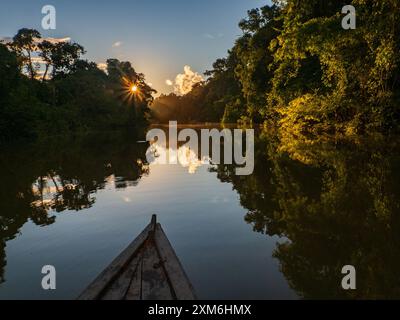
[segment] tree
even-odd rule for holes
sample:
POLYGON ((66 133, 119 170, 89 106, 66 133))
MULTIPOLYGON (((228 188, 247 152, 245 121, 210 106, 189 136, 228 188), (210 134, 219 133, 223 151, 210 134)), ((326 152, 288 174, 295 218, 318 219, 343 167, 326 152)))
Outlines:
POLYGON ((395 0, 372 1, 368 0, 354 0, 349 3, 344 0, 319 0, 301 1, 295 0, 281 1, 275 0, 273 5, 250 10, 246 18, 240 21, 239 25, 243 32, 225 58, 219 59, 213 64, 213 69, 205 73, 208 78, 199 97, 203 116, 196 120, 217 119, 224 121, 268 122, 280 127, 284 130, 305 131, 312 133, 339 133, 346 134, 363 133, 369 130, 397 130, 400 126, 400 85, 400 3, 395 0), (342 28, 342 8, 350 3, 357 8, 357 29, 350 32, 342 28))
POLYGON ((278 29, 283 25, 279 18, 280 10, 278 6, 274 5, 248 11, 248 17, 238 24, 244 33, 235 43, 234 47, 228 51, 228 57, 217 59, 213 65, 213 69, 205 72, 207 80, 195 94, 191 92, 183 97, 184 101, 187 97, 193 105, 197 105, 201 112, 194 113, 197 121, 250 122, 259 123, 266 119, 273 111, 267 107, 267 92, 272 88, 271 81, 274 74, 270 67, 273 61, 273 53, 269 50, 269 46, 279 33, 278 29))
POLYGON ((5 46, 0 44, 0 143, 5 143, 14 139, 25 138, 35 138, 38 120, 41 117, 44 105, 38 98, 35 83, 35 79, 32 80, 21 73, 22 62, 17 53, 11 51, 5 46))
POLYGON ((147 84, 144 74, 136 72, 130 62, 122 62, 117 59, 107 59, 107 72, 109 80, 109 88, 113 91, 114 95, 130 108, 132 122, 142 123, 146 122, 149 115, 149 106, 153 101, 153 94, 157 92, 147 84), (137 91, 131 91, 134 86, 137 91))
POLYGON ((324 131, 334 131, 351 133, 362 132, 368 128, 387 129, 399 120, 397 80, 399 75, 399 17, 400 7, 398 1, 388 0, 376 2, 361 0, 351 1, 357 9, 358 28, 349 32, 341 27, 341 8, 348 3, 344 1, 334 0, 329 1, 317 0, 302 2, 291 0, 282 4, 283 27, 277 39, 273 42, 275 71, 272 90, 269 94, 269 101, 282 116, 288 127, 296 127, 313 128, 324 131), (316 120, 321 124, 315 125, 316 120))
POLYGON ((11 44, 11 48, 21 57, 23 62, 26 66, 28 73, 30 76, 31 80, 35 79, 36 75, 36 68, 33 63, 32 58, 32 54, 36 51, 37 47, 37 43, 41 36, 37 30, 24 28, 19 30, 17 34, 15 35, 11 44))
POLYGON ((65 42, 57 43, 50 47, 50 57, 53 69, 52 70, 52 77, 54 78, 58 76, 62 77, 74 70, 75 65, 82 55, 86 53, 84 49, 81 45, 74 43, 65 42))
POLYGON ((116 60, 110 60, 110 71, 108 75, 97 67, 96 63, 79 59, 85 52, 84 48, 78 43, 42 41, 40 35, 37 31, 29 29, 21 29, 15 37, 13 43, 7 47, 0 45, 0 143, 20 139, 33 140, 42 136, 55 134, 103 129, 110 129, 124 127, 137 127, 147 123, 149 110, 148 105, 152 102, 155 91, 146 83, 144 75, 136 72, 129 62, 120 62, 116 60), (43 74, 39 79, 37 71, 41 65, 34 65, 34 59, 37 55, 41 58, 44 68, 43 74), (111 70, 113 62, 116 67, 116 71, 111 70), (136 88, 134 93, 132 86, 136 88))
POLYGON ((400 285, 398 279, 398 270, 400 266, 400 219, 398 214, 400 207, 400 182, 398 170, 400 145, 396 139, 388 139, 381 135, 372 135, 361 141, 359 137, 334 140, 321 139, 299 139, 295 136, 280 137, 272 130, 262 130, 255 140, 255 169, 252 175, 244 177, 235 175, 236 165, 218 165, 214 170, 221 182, 232 184, 232 188, 239 194, 241 204, 247 211, 244 219, 256 232, 273 237, 280 237, 273 254, 279 264, 279 268, 290 286, 301 297, 307 299, 393 299, 400 297, 400 285), (341 269, 348 264, 354 265, 357 270, 357 291, 344 291, 340 285, 342 278, 341 269))
POLYGON ((1 44, 0 45, 0 101, 3 101, 0 105, 4 106, 6 100, 7 100, 10 93, 14 87, 18 85, 18 80, 21 78, 20 73, 20 64, 17 57, 16 53, 9 51, 7 47, 1 44))
POLYGON ((39 51, 40 49, 39 55, 43 60, 45 63, 45 70, 41 81, 45 81, 47 78, 50 67, 53 65, 53 58, 52 60, 53 53, 54 49, 55 51, 55 46, 51 42, 44 40, 38 45, 39 51))

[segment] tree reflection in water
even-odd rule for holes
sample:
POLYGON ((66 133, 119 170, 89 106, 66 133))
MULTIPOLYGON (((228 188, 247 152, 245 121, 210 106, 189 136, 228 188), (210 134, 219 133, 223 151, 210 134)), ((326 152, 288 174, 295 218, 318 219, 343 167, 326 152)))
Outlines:
POLYGON ((79 211, 92 207, 96 200, 95 193, 104 188, 107 182, 113 182, 116 188, 124 188, 136 185, 143 175, 149 173, 145 155, 149 144, 143 143, 135 143, 136 139, 130 135, 122 134, 103 134, 99 135, 67 140, 50 141, 39 145, 32 145, 25 149, 8 150, 0 155, 0 169, 3 186, 0 190, 0 283, 4 281, 4 269, 6 265, 5 247, 7 242, 17 236, 21 227, 30 220, 38 226, 46 226, 55 223, 56 217, 50 212, 63 212, 69 210, 79 211))
POLYGON ((362 139, 314 139, 296 136, 282 135, 278 138, 276 134, 262 132, 256 140, 256 169, 252 176, 245 177, 235 176, 234 166, 218 166, 218 176, 221 181, 232 183, 235 190, 239 193, 242 206, 249 210, 244 220, 253 225, 255 232, 284 237, 288 240, 278 244, 273 255, 279 260, 281 270, 291 286, 301 297, 322 299, 353 298, 400 298, 400 212, 399 208, 400 188, 400 157, 398 141, 396 137, 389 139, 377 136, 362 139), (357 268, 357 291, 344 291, 341 287, 341 267, 351 264, 357 268))
MULTIPOLYGON (((230 183, 240 196, 241 205, 248 210, 244 220, 253 226, 255 232, 283 238, 275 247, 274 256, 279 261, 281 270, 290 285, 301 297, 322 299, 351 298, 400 298, 400 201, 400 151, 397 137, 387 138, 376 136, 361 139, 307 138, 301 135, 293 135, 263 131, 257 135, 255 150, 255 170, 252 176, 235 176, 235 165, 224 165, 212 166, 211 171, 216 171, 221 182, 230 183), (342 268, 346 265, 354 265, 357 270, 357 291, 345 291, 341 288, 342 268)), ((111 183, 117 188, 134 187, 149 170, 146 161, 147 143, 136 145, 134 137, 108 136, 53 142, 20 150, 11 150, 0 155, 0 167, 3 186, 0 190, 0 283, 4 276, 4 268, 6 264, 5 249, 6 242, 16 237, 21 227, 30 220, 39 226, 54 224, 56 217, 51 213, 72 210, 79 211, 94 206, 96 192, 111 183)))

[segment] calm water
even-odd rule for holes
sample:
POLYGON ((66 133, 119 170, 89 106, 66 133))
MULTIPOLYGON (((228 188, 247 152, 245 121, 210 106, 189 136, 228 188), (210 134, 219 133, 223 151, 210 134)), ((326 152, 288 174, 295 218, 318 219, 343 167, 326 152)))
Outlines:
POLYGON ((148 144, 136 142, 143 138, 125 134, 110 134, 38 144, 4 151, 0 156, 0 170, 2 181, 0 192, 0 299, 74 299, 142 230, 149 222, 152 214, 156 213, 179 257, 200 298, 211 299, 378 298, 400 298, 400 213, 399 206, 400 184, 400 153, 395 139, 375 137, 362 140, 306 142, 259 131, 256 140, 255 173, 250 176, 235 176, 235 165, 221 166, 201 165, 195 162, 189 166, 171 165, 147 165, 145 156, 148 144), (349 263, 357 268, 357 291, 346 292, 341 289, 341 268, 349 263), (45 265, 55 265, 57 272, 57 291, 41 290, 41 268, 45 265))

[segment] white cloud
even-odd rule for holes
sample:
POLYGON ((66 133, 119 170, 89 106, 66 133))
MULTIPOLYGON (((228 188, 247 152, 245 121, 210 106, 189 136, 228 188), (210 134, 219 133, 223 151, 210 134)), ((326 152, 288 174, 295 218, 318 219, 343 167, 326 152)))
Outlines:
MULTIPOLYGON (((60 38, 56 38, 48 37, 46 38, 39 38, 41 39, 36 38, 34 39, 36 44, 38 44, 44 41, 47 41, 54 44, 66 42, 72 41, 70 37, 60 38)), ((13 38, 11 37, 0 37, 0 42, 3 43, 9 43, 13 41, 13 38)))
MULTIPOLYGON (((46 62, 39 55, 39 51, 34 51, 36 52, 31 53, 31 60, 34 65, 37 79, 41 79, 44 75, 46 62)), ((37 45, 43 42, 43 41, 47 41, 53 44, 69 42, 71 41, 71 37, 59 38, 54 38, 49 37, 45 38, 39 38, 41 39, 35 38, 34 41, 36 45, 37 45)), ((0 37, 0 43, 2 43, 6 44, 11 42, 14 40, 10 37, 0 37)), ((50 74, 49 71, 46 75, 46 79, 50 79, 50 74)))
POLYGON ((184 95, 190 92, 195 85, 196 84, 201 82, 205 80, 204 79, 201 75, 196 72, 192 71, 190 66, 186 65, 184 68, 184 73, 182 74, 178 74, 176 77, 175 82, 175 86, 174 90, 176 94, 183 95, 184 95))
POLYGON ((46 38, 36 39, 36 42, 39 43, 44 42, 42 41, 47 41, 54 44, 68 42, 72 41, 70 37, 60 38, 54 38, 48 37, 46 38))
POLYGON ((32 62, 34 63, 45 64, 45 62, 42 58, 37 56, 32 56, 34 57, 31 57, 32 62))
MULTIPOLYGON (((41 80, 43 78, 45 71, 46 70, 36 70, 36 79, 41 80)), ((46 75, 45 79, 48 80, 50 79, 50 76, 49 71, 46 75)))
POLYGON ((203 37, 207 39, 213 40, 221 38, 225 37, 224 36, 222 33, 214 34, 207 33, 203 34, 203 37))
POLYGON ((6 44, 12 42, 12 38, 10 37, 0 37, 0 43, 6 44))
POLYGON ((173 81, 172 81, 169 79, 167 79, 165 83, 167 84, 165 85, 172 86, 173 86, 173 81))
POLYGON ((120 41, 115 42, 112 46, 113 48, 120 47, 123 43, 120 41))
POLYGON ((98 63, 97 66, 99 69, 105 72, 107 71, 107 64, 105 63, 98 63))

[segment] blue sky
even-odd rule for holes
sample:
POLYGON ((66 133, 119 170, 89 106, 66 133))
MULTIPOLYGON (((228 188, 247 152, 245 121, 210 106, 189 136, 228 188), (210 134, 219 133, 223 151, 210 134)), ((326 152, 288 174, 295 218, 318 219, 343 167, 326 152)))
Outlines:
POLYGON ((208 69, 217 58, 225 56, 228 49, 232 47, 234 40, 242 33, 237 25, 241 18, 245 17, 248 9, 262 6, 271 2, 266 0, 130 0, 95 1, 91 0, 48 0, 44 1, 34 0, 0 1, 0 37, 12 36, 22 27, 34 28, 40 31, 43 36, 61 38, 68 37, 84 46, 87 51, 86 59, 101 63, 111 57, 126 61, 131 61, 137 71, 145 73, 147 80, 160 92, 170 92, 174 88, 166 84, 167 79, 174 80, 177 74, 182 73, 185 65, 191 66, 192 70, 201 73, 208 69), (42 7, 48 4, 54 5, 57 11, 57 29, 49 31, 41 30, 42 7))

